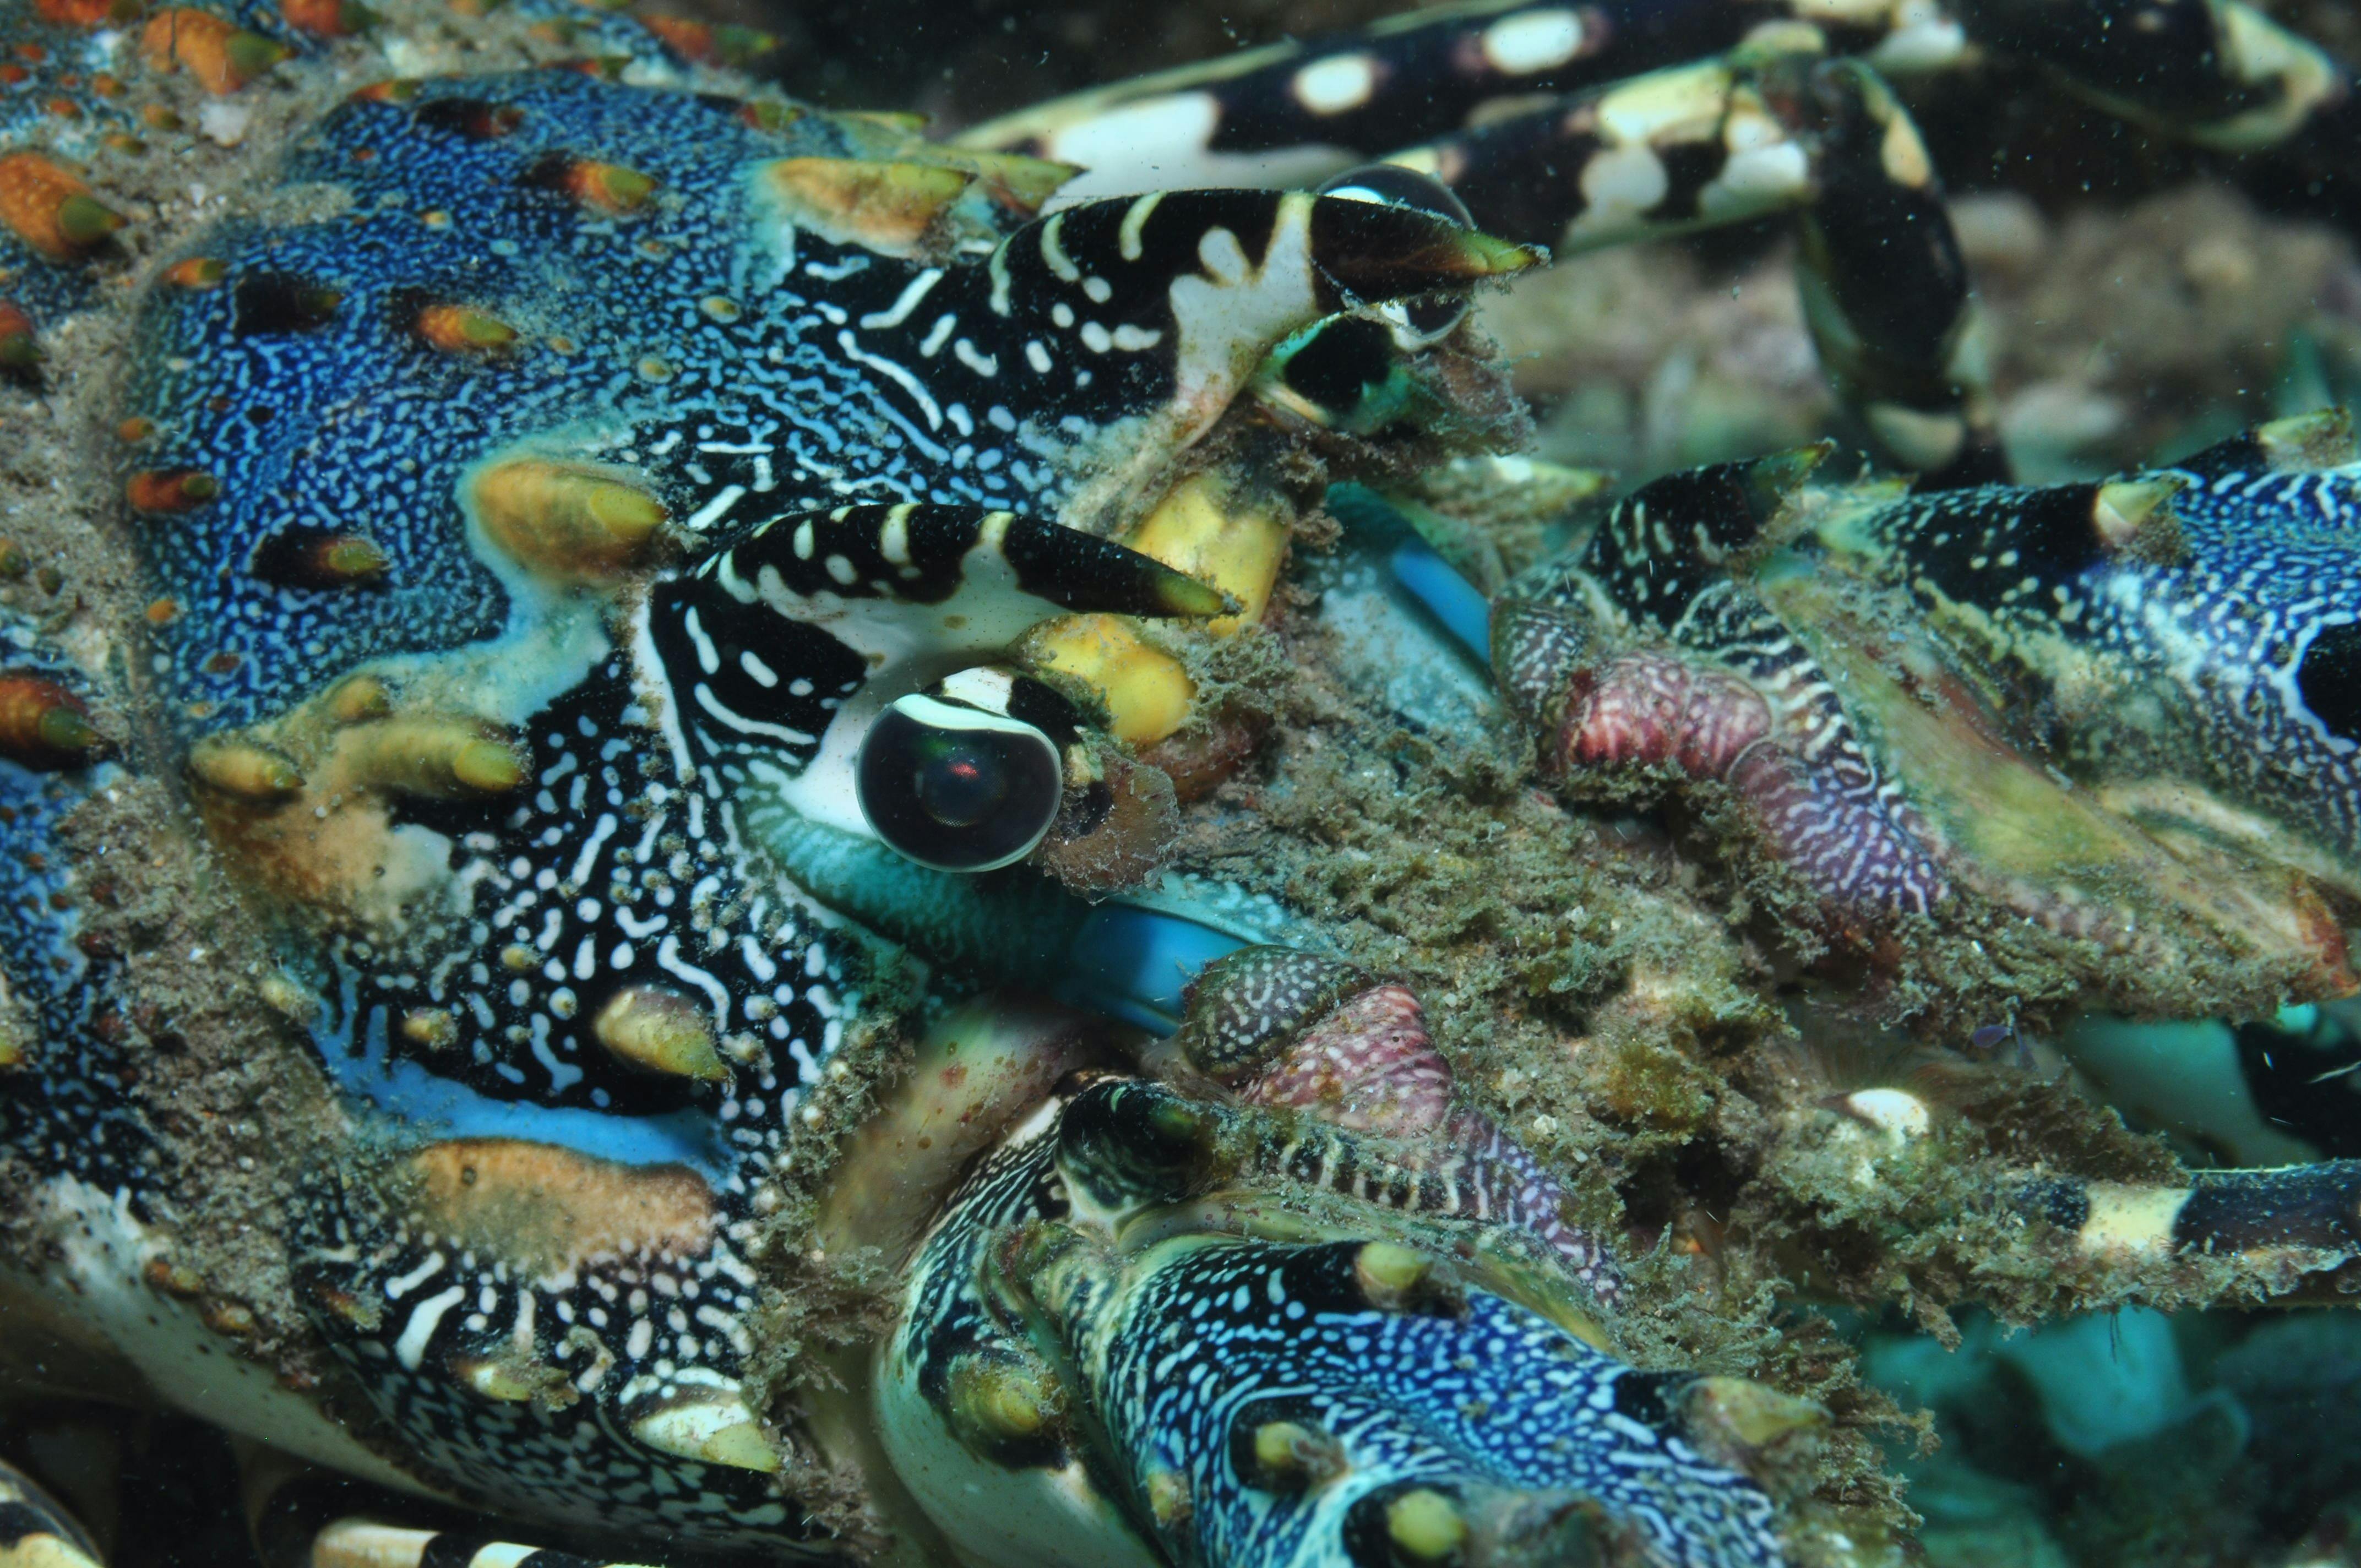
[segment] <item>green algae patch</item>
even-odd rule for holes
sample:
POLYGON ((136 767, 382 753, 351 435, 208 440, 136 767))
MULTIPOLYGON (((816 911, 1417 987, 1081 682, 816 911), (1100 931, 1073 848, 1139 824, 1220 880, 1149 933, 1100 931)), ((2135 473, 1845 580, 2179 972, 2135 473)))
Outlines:
POLYGON ((1720 1085, 1709 1070, 1670 1045, 1641 1039, 1626 1039, 1610 1044, 1584 1075, 1590 1102, 1599 1114, 1646 1132, 1692 1136, 1708 1124, 1720 1085))

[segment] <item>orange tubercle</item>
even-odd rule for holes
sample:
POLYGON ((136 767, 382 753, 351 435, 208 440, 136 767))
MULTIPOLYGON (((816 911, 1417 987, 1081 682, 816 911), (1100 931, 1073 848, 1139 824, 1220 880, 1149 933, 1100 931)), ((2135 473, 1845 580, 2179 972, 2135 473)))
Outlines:
POLYGON ((754 129, 774 132, 785 130, 806 116, 807 111, 780 100, 757 99, 742 102, 736 113, 741 122, 754 129))
POLYGON ((30 371, 38 366, 42 356, 30 317, 12 302, 0 300, 0 370, 30 371))
POLYGON ((53 260, 72 260, 93 249, 123 225, 124 218, 96 200, 84 181, 62 165, 38 152, 20 151, 0 156, 0 222, 35 250, 53 260))
POLYGON ((518 335, 514 328, 488 313, 467 306, 450 303, 434 303, 422 307, 413 323, 413 332, 423 342, 441 352, 488 355, 504 351, 513 345, 518 335))
POLYGON ((139 7, 137 0, 35 0, 34 10, 41 20, 53 25, 91 27, 126 21, 137 16, 139 7))
POLYGON ((594 210, 614 216, 634 212, 645 205, 656 184, 649 176, 625 166, 581 159, 563 165, 554 182, 573 199, 594 210))
POLYGON ((288 538, 267 544, 258 552, 254 566, 258 575, 287 587, 319 590, 358 588, 382 582, 390 564, 384 550, 365 535, 322 533, 288 538))
POLYGON ((642 23, 676 53, 699 64, 742 67, 752 60, 777 48, 779 40, 772 35, 742 26, 706 23, 677 16, 652 16, 642 17, 642 23))
POLYGON ((127 501, 135 510, 156 513, 186 511, 214 499, 220 493, 219 481, 212 475, 193 468, 136 472, 126 482, 126 492, 127 501))
POLYGON ((188 70, 206 92, 218 95, 233 93, 291 55, 290 47, 240 27, 221 16, 183 5, 163 10, 149 20, 142 35, 142 54, 152 70, 168 71, 176 67, 188 70))
POLYGON ((168 268, 163 274, 164 280, 176 287, 191 290, 205 290, 219 286, 225 275, 225 264, 218 258, 204 257, 194 257, 182 259, 168 268))
POLYGON ((27 766, 47 768, 71 766, 87 759, 103 742, 82 700, 59 684, 33 674, 0 674, 0 752, 27 766))
POLYGON ((280 14, 291 27, 322 39, 350 37, 365 28, 374 18, 366 8, 351 0, 280 0, 280 14))

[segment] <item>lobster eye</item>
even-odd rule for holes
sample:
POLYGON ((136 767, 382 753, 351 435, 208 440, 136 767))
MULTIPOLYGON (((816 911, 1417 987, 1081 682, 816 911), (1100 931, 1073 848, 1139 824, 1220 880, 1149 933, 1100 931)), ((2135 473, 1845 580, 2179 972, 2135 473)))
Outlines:
POLYGON ((2295 685, 2305 707, 2336 739, 2361 742, 2361 622, 2347 622, 2322 629, 2306 649, 2295 673, 2295 685))
POLYGON ((872 726, 858 754, 856 779, 862 812, 881 839, 908 860, 937 870, 969 872, 996 869, 1022 860, 1040 843, 1058 814, 1063 795, 1063 772, 1058 750, 1040 729, 1016 719, 919 693, 898 698, 872 726))
POLYGON ((1409 168, 1378 162, 1351 169, 1330 178, 1318 188, 1319 194, 1411 208, 1444 218, 1461 226, 1473 227, 1471 214, 1456 194, 1440 181, 1409 168))
MULTIPOLYGON (((1400 166, 1380 163, 1362 166, 1334 176, 1320 187, 1318 194, 1414 209, 1464 226, 1474 226, 1467 208, 1449 188, 1429 176, 1400 166)), ((1441 340, 1458 325, 1469 309, 1466 297, 1452 293, 1434 293, 1378 306, 1377 313, 1391 326, 1396 339, 1404 348, 1421 348, 1441 340)))

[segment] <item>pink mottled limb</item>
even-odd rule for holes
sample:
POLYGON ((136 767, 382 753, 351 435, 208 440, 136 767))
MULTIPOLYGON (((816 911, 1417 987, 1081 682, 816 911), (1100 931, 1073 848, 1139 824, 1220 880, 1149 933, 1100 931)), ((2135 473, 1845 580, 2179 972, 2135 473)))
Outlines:
POLYGON ((1448 1065, 1432 1045, 1416 996, 1399 984, 1384 984, 1361 992, 1313 1024, 1238 1091, 1247 1102, 1312 1110, 1341 1126, 1401 1138, 1430 1131, 1443 1123, 1453 1087, 1448 1065))
POLYGON ((1929 849, 1926 828, 1892 786, 1880 782, 1837 710, 1780 714, 1752 681, 1681 650, 1665 649, 1620 654, 1591 666, 1556 673, 1554 722, 1543 729, 1546 765, 1561 779, 1592 769, 1673 766, 1689 779, 1724 782, 1750 806, 1773 853, 1794 868, 1827 904, 1858 914, 1925 913, 1949 894, 1948 880, 1929 849))
POLYGON ((1455 1104, 1453 1070, 1434 1045, 1416 994, 1401 984, 1379 981, 1338 961, 1279 948, 1252 948, 1211 964, 1191 989, 1187 1019, 1174 1043, 1194 1069, 1223 1083, 1246 1103, 1297 1111, 1339 1126, 1398 1140, 1414 1150, 1416 1166, 1432 1178, 1425 1202, 1461 1219, 1510 1225, 1541 1241, 1606 1303, 1620 1300, 1623 1284, 1605 1246, 1565 1218, 1566 1194, 1534 1157, 1478 1109, 1455 1104))

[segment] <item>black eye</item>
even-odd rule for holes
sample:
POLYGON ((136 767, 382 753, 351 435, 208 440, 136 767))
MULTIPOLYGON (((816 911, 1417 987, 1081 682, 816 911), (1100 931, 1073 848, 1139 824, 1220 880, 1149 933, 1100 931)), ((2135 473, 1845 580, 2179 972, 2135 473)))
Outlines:
POLYGON ((917 693, 895 702, 872 727, 858 755, 856 780, 862 812, 880 838, 910 861, 942 871, 982 872, 1011 864, 1030 853, 1047 833, 1059 810, 1064 786, 1059 751, 1039 729, 1018 720, 917 693))
MULTIPOLYGON (((1434 215, 1464 226, 1474 226, 1467 208, 1451 190, 1434 179, 1412 170, 1390 164, 1370 164, 1335 175, 1320 187, 1318 194, 1411 208, 1434 215)), ((1405 348, 1425 347, 1449 334, 1465 317, 1469 307, 1464 295, 1438 293, 1383 304, 1376 312, 1392 326, 1397 341, 1405 348)))
POLYGON ((2348 622, 2322 629, 2307 648, 2295 674, 2297 688, 2305 706, 2336 738, 2361 742, 2361 622, 2348 622))
POLYGON ((1332 177, 1318 188, 1319 194, 1406 207, 1437 215, 1463 226, 1474 226, 1467 208, 1449 188, 1423 173, 1397 165, 1380 163, 1360 166, 1332 177))

